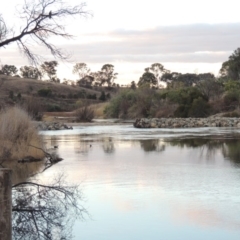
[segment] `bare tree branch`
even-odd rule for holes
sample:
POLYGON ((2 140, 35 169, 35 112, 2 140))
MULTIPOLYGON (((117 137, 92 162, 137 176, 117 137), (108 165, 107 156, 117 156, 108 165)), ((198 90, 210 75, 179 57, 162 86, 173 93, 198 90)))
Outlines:
POLYGON ((19 33, 13 36, 8 38, 8 29, 4 20, 0 14, 0 48, 8 45, 13 43, 17 43, 22 53, 27 57, 31 64, 38 64, 42 58, 34 53, 30 44, 33 42, 44 47, 49 50, 54 57, 64 60, 68 59, 70 55, 68 55, 54 44, 50 42, 50 37, 61 37, 67 39, 74 37, 66 31, 63 21, 70 17, 87 17, 91 15, 90 13, 84 10, 87 4, 81 3, 76 6, 69 6, 65 4, 63 0, 34 0, 30 2, 26 1, 19 12, 20 19, 25 23, 19 33))

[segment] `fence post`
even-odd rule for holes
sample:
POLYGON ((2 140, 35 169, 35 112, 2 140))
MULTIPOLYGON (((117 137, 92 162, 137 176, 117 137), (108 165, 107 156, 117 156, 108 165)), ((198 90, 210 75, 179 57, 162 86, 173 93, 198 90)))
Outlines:
POLYGON ((12 238, 12 195, 11 197, 12 192, 11 171, 10 169, 0 168, 0 239, 3 240, 11 240, 12 238))

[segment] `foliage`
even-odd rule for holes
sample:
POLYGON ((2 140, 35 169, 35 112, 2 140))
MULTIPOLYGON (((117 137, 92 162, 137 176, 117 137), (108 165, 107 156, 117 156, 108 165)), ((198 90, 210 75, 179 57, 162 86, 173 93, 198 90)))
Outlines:
POLYGON ((62 107, 56 104, 48 104, 47 107, 46 111, 47 110, 49 112, 61 112, 62 111, 62 107))
POLYGON ((52 96, 52 90, 48 88, 46 88, 38 90, 38 95, 42 97, 48 97, 52 96))
POLYGON ((42 73, 38 68, 31 66, 23 66, 20 68, 21 76, 24 78, 28 78, 35 79, 37 80, 42 78, 42 73))
POLYGON ((200 74, 190 73, 186 73, 184 74, 176 72, 168 72, 164 74, 163 74, 161 78, 161 80, 169 83, 168 86, 169 88, 173 88, 186 87, 194 86, 192 85, 197 84, 201 81, 214 80, 215 78, 213 74, 211 73, 204 73, 200 74))
POLYGON ((78 74, 79 76, 79 78, 80 80, 84 78, 84 77, 89 75, 90 74, 90 70, 87 66, 87 64, 83 63, 76 63, 73 68, 73 72, 74 74, 78 74))
POLYGON ((207 97, 203 94, 195 87, 190 87, 186 88, 176 89, 171 90, 167 90, 163 92, 162 91, 161 98, 166 99, 167 99, 171 102, 176 103, 179 105, 174 113, 175 117, 195 117, 193 116, 203 117, 207 116, 208 112, 209 111, 204 111, 202 110, 202 106, 204 106, 208 108, 205 110, 209 109, 209 106, 205 104, 207 104, 207 97))
POLYGON ((41 66, 42 73, 47 75, 48 76, 50 81, 53 82, 59 82, 61 81, 57 78, 56 74, 57 70, 56 67, 58 66, 58 62, 56 61, 51 61, 47 62, 45 61, 41 66))
POLYGON ((145 72, 140 79, 138 83, 139 87, 141 85, 147 84, 151 87, 155 87, 158 88, 159 86, 159 82, 161 79, 162 75, 169 72, 169 70, 165 69, 163 65, 159 63, 154 63, 149 67, 145 68, 145 72), (154 77, 150 75, 153 74, 154 76, 154 77), (147 74, 150 73, 152 74, 147 74))
POLYGON ((106 107, 104 112, 106 116, 110 117, 119 118, 128 118, 143 117, 147 117, 154 116, 156 110, 159 106, 158 107, 159 100, 159 96, 156 91, 147 87, 143 87, 135 90, 129 89, 123 90, 117 95, 113 98, 111 100, 108 106, 106 107))
POLYGON ((84 107, 80 108, 75 111, 75 118, 77 122, 91 122, 94 117, 94 110, 90 107, 86 105, 84 107))
POLYGON ((114 83, 114 81, 117 77, 118 73, 114 73, 114 66, 111 64, 104 64, 101 69, 101 71, 95 72, 90 74, 93 78, 94 76, 94 82, 96 86, 103 86, 107 84, 108 87, 111 87, 114 83))
POLYGON ((136 95, 134 91, 132 90, 122 90, 120 93, 113 98, 111 100, 108 106, 105 108, 104 113, 107 117, 120 118, 118 117, 124 118, 128 117, 128 112, 130 108, 136 101, 136 95))
POLYGON ((86 5, 85 3, 81 3, 75 6, 70 6, 62 0, 30 0, 24 2, 22 6, 18 6, 18 10, 17 12, 21 26, 19 29, 15 29, 8 26, 0 13, 0 47, 6 47, 13 43, 17 43, 18 46, 23 53, 29 60, 33 64, 37 64, 41 58, 37 55, 36 55, 32 49, 32 44, 33 42, 46 48, 55 58, 66 59, 70 57, 50 41, 50 37, 59 37, 68 39, 73 37, 65 31, 65 20, 69 18, 69 17, 82 16, 86 17, 88 14, 84 9, 86 5))
POLYGON ((102 91, 100 96, 99 99, 99 100, 104 101, 106 101, 106 96, 104 91, 102 91))
POLYGON ((238 48, 232 53, 234 54, 230 55, 228 61, 225 61, 222 65, 221 70, 220 68, 220 73, 222 77, 227 78, 234 80, 239 80, 240 78, 240 48, 238 48))
POLYGON ((201 93, 209 99, 211 98, 213 99, 220 96, 222 94, 223 90, 223 86, 220 82, 213 78, 209 78, 209 79, 202 80, 197 83, 196 86, 201 93))
POLYGON ((137 88, 135 81, 132 81, 131 84, 130 88, 134 90, 135 89, 137 88))
POLYGON ((231 80, 224 82, 224 89, 225 91, 229 91, 240 90, 240 82, 238 81, 231 80))
POLYGON ((9 76, 14 76, 18 71, 18 69, 13 65, 3 65, 0 70, 0 74, 6 75, 9 76))
POLYGON ((239 108, 240 104, 240 90, 238 89, 230 89, 232 90, 228 90, 224 95, 223 99, 224 105, 227 110, 234 110, 235 108, 239 108))
POLYGON ((142 78, 141 76, 138 82, 138 85, 139 87, 144 86, 152 87, 156 87, 158 82, 157 83, 157 79, 153 73, 149 72, 145 72, 144 74, 143 72, 142 78))
POLYGON ((87 75, 81 79, 77 81, 77 84, 82 87, 92 88, 91 87, 94 80, 94 77, 89 75, 87 75))

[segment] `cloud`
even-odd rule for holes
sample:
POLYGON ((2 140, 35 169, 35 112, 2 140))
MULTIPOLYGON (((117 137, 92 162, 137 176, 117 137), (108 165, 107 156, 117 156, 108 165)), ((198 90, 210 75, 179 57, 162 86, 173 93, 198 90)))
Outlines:
POLYGON ((200 62, 213 63, 226 61, 229 55, 239 46, 240 38, 240 23, 233 23, 231 24, 216 24, 212 25, 208 24, 201 24, 170 26, 138 31, 125 30, 121 29, 105 33, 96 33, 86 34, 82 36, 83 41, 85 38, 87 42, 79 44, 65 44, 63 47, 74 53, 74 58, 79 58, 83 61, 90 63, 99 62, 112 62, 116 61, 139 62, 200 62))
MULTIPOLYGON (((154 28, 142 30, 134 30, 118 29, 113 31, 105 32, 100 31, 93 33, 83 34, 72 40, 61 41, 56 41, 59 47, 72 55, 71 63, 84 62, 94 71, 99 70, 103 64, 108 63, 114 64, 116 71, 119 73, 118 80, 127 82, 139 79, 145 67, 155 62, 160 62, 167 68, 172 71, 187 72, 212 72, 216 75, 221 67, 221 63, 227 60, 234 50, 240 47, 240 23, 226 23, 222 24, 199 24, 166 26, 161 26, 154 28)), ((0 48, 0 59, 2 64, 13 64, 19 67, 23 65, 29 65, 26 58, 22 57, 15 45, 10 45, 5 48, 0 48)), ((42 54, 47 60, 53 60, 53 57, 45 50, 39 46, 33 46, 35 53, 42 54)), ((72 68, 61 66, 60 73, 60 78, 66 77, 67 78, 71 77, 72 68)))

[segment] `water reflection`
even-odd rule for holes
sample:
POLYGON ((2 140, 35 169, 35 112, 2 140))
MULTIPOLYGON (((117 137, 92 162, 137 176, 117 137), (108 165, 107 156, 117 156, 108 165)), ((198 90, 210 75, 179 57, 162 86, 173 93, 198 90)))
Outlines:
POLYGON ((169 142, 167 143, 171 146, 176 146, 182 148, 191 148, 198 149, 200 154, 200 157, 209 160, 211 160, 215 158, 216 154, 220 152, 226 160, 228 160, 235 164, 237 167, 240 163, 240 140, 238 139, 217 139, 192 138, 188 139, 183 139, 179 140, 173 139, 169 142))
POLYGON ((110 154, 114 153, 115 149, 114 144, 112 140, 112 138, 104 138, 103 141, 102 146, 103 150, 106 154, 110 154))
POLYGON ((86 210, 77 202, 82 198, 79 190, 77 186, 66 186, 64 182, 63 175, 59 175, 53 182, 47 185, 31 182, 26 182, 19 184, 13 186, 12 195, 13 200, 12 215, 12 219, 13 239, 54 239, 58 240, 68 239, 72 239, 72 226, 77 217, 79 218, 86 210))
MULTIPOLYGON (((89 210, 95 221, 84 224, 77 222, 74 229, 75 239, 118 239, 150 239, 154 240, 163 239, 209 239, 239 239, 240 233, 236 228, 240 226, 239 209, 239 171, 238 166, 240 141, 236 138, 231 140, 231 135, 222 135, 208 136, 208 130, 204 129, 199 136, 194 137, 189 131, 187 136, 183 130, 174 136, 172 129, 163 134, 153 129, 140 131, 134 134, 127 128, 117 126, 107 133, 103 127, 85 128, 63 135, 58 132, 57 141, 59 145, 59 155, 68 160, 56 165, 55 171, 61 169, 69 173, 72 182, 83 182, 85 192, 88 198, 89 210), (84 134, 79 134, 80 130, 84 134)), ((51 170, 44 176, 48 178, 55 170, 51 170)), ((51 136, 46 135, 45 140, 50 143, 51 136)))
POLYGON ((139 140, 141 148, 146 152, 153 152, 151 151, 161 152, 165 150, 165 144, 159 140, 155 140, 155 139, 153 140, 139 140))
MULTIPOLYGON (((196 138, 191 137, 187 138, 181 138, 149 139, 144 139, 118 140, 117 142, 122 143, 130 146, 128 147, 139 145, 142 150, 147 153, 150 152, 164 152, 167 148, 172 147, 183 149, 186 148, 193 149, 198 152, 199 158, 203 158, 207 160, 213 160, 217 154, 221 153, 225 159, 226 159, 237 165, 240 164, 240 139, 222 138, 208 138, 200 137, 196 138)), ((94 149, 93 146, 95 142, 100 143, 102 149, 105 154, 114 154, 116 150, 121 146, 116 144, 116 139, 112 137, 106 136, 76 135, 71 136, 50 136, 46 137, 47 143, 53 146, 61 143, 66 144, 66 149, 68 143, 74 144, 74 152, 77 154, 81 154, 88 155, 94 149)))

